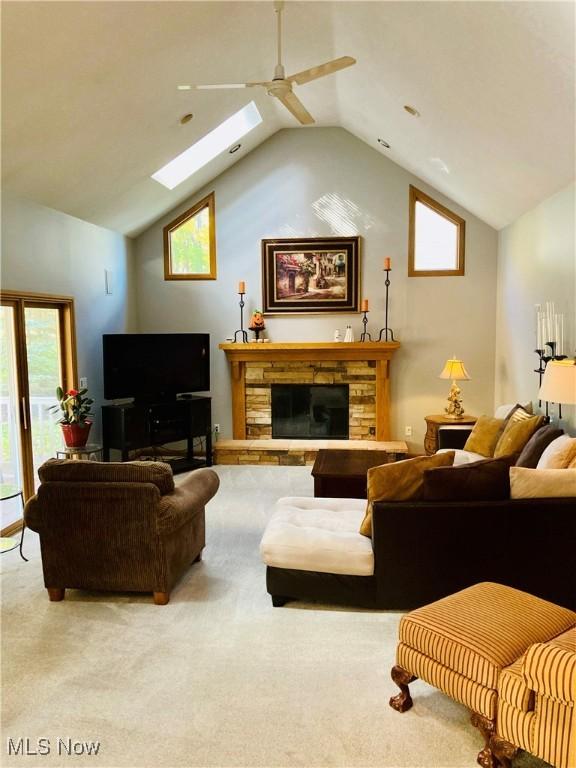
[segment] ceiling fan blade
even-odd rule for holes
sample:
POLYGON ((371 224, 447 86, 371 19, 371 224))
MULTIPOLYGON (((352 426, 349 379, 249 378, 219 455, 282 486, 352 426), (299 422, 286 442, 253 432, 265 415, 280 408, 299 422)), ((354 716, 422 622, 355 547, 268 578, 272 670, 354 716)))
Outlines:
POLYGON ((285 79, 298 84, 303 84, 330 74, 353 65, 357 62, 355 59, 349 56, 343 56, 320 65, 289 76, 285 79))
POLYGON ((301 124, 306 125, 315 123, 314 119, 306 109, 295 94, 292 91, 288 90, 286 92, 274 94, 301 124))
POLYGON ((191 86, 195 89, 200 90, 235 89, 242 89, 247 87, 247 83, 230 83, 226 84, 215 84, 201 85, 191 86))
POLYGON ((177 86, 178 90, 190 90, 194 89, 201 90, 238 89, 242 89, 257 86, 269 87, 273 83, 266 81, 257 82, 238 83, 191 85, 181 85, 177 86))

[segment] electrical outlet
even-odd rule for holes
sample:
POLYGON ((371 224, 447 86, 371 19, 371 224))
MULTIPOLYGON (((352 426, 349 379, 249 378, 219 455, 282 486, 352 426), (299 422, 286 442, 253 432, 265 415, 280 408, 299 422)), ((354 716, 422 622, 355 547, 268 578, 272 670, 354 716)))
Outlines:
POLYGON ((374 426, 370 427, 369 428, 369 435, 373 436, 376 434, 376 430, 374 426))
POLYGON ((407 437, 411 437, 412 435, 412 427, 407 425, 406 427, 405 425, 405 436, 407 437))
POLYGON ((220 433, 220 424, 214 424, 214 433, 216 434, 220 433))
POLYGON ((87 377, 80 377, 79 382, 79 387, 82 389, 88 389, 88 381, 87 377))

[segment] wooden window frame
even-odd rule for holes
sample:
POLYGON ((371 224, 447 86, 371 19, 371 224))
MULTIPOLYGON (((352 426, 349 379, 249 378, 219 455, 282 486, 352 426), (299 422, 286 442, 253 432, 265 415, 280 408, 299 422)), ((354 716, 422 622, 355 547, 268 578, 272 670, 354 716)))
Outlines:
POLYGON ((410 184, 409 191, 409 226, 408 259, 408 277, 465 276, 465 220, 431 197, 410 184), (457 269, 441 270, 420 270, 415 268, 415 243, 416 211, 415 207, 417 202, 425 205, 457 226, 457 269))
MULTIPOLYGON (((31 425, 25 327, 25 309, 48 307, 59 310, 60 347, 62 351, 61 366, 61 384, 65 390, 74 387, 77 381, 77 362, 74 301, 72 297, 20 291, 2 290, 0 294, 0 304, 13 307, 15 327, 18 364, 16 374, 19 404, 18 413, 19 418, 23 490, 24 498, 27 499, 34 494, 34 476, 31 431, 23 425, 31 425)), ((10 533, 22 525, 17 521, 1 533, 10 533)))
POLYGON ((215 232, 215 196, 212 192, 163 228, 164 255, 164 280, 216 280, 216 255, 215 232), (171 233, 186 221, 196 215, 205 208, 208 208, 209 216, 209 246, 210 268, 208 273, 173 273, 171 266, 171 233))

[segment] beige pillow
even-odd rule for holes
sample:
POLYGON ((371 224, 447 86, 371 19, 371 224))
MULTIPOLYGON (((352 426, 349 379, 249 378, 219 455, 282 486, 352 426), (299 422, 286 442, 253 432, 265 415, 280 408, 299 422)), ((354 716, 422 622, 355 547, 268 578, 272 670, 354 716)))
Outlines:
POLYGON ((506 423, 504 419, 498 419, 483 415, 479 417, 474 426, 464 446, 464 450, 472 452, 488 457, 492 457, 500 436, 506 423))
POLYGON ((545 418, 543 415, 537 415, 521 421, 508 420, 508 421, 496 445, 494 452, 494 458, 515 454, 519 454, 533 434, 543 423, 545 418))
POLYGON ((367 474, 368 496, 368 502, 365 516, 360 527, 360 534, 371 538, 372 532, 372 504, 376 501, 404 501, 416 497, 423 484, 425 470, 437 467, 452 466, 455 454, 453 450, 428 456, 423 456, 386 464, 369 469, 367 474))
POLYGON ((535 469, 519 467, 510 467, 511 499, 558 497, 576 497, 576 469, 535 469))
POLYGON ((561 469, 569 467, 572 461, 576 459, 576 439, 567 435, 561 435, 549 444, 542 454, 537 465, 537 469, 561 469))
POLYGON ((543 450, 535 469, 562 469, 562 467, 558 467, 557 460, 557 456, 563 456, 564 454, 565 445, 570 442, 571 438, 570 435, 561 435, 554 440, 543 450))

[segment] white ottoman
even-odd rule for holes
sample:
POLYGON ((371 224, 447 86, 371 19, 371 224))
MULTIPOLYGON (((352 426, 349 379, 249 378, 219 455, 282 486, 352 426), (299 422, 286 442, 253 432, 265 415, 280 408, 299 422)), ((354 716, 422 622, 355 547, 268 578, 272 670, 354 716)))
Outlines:
POLYGON ((261 556, 267 567, 267 587, 275 606, 283 605, 289 598, 298 598, 372 606, 374 597, 374 557, 371 539, 360 534, 359 530, 366 508, 366 501, 360 499, 294 497, 284 497, 277 502, 275 510, 265 530, 260 547, 261 556))

